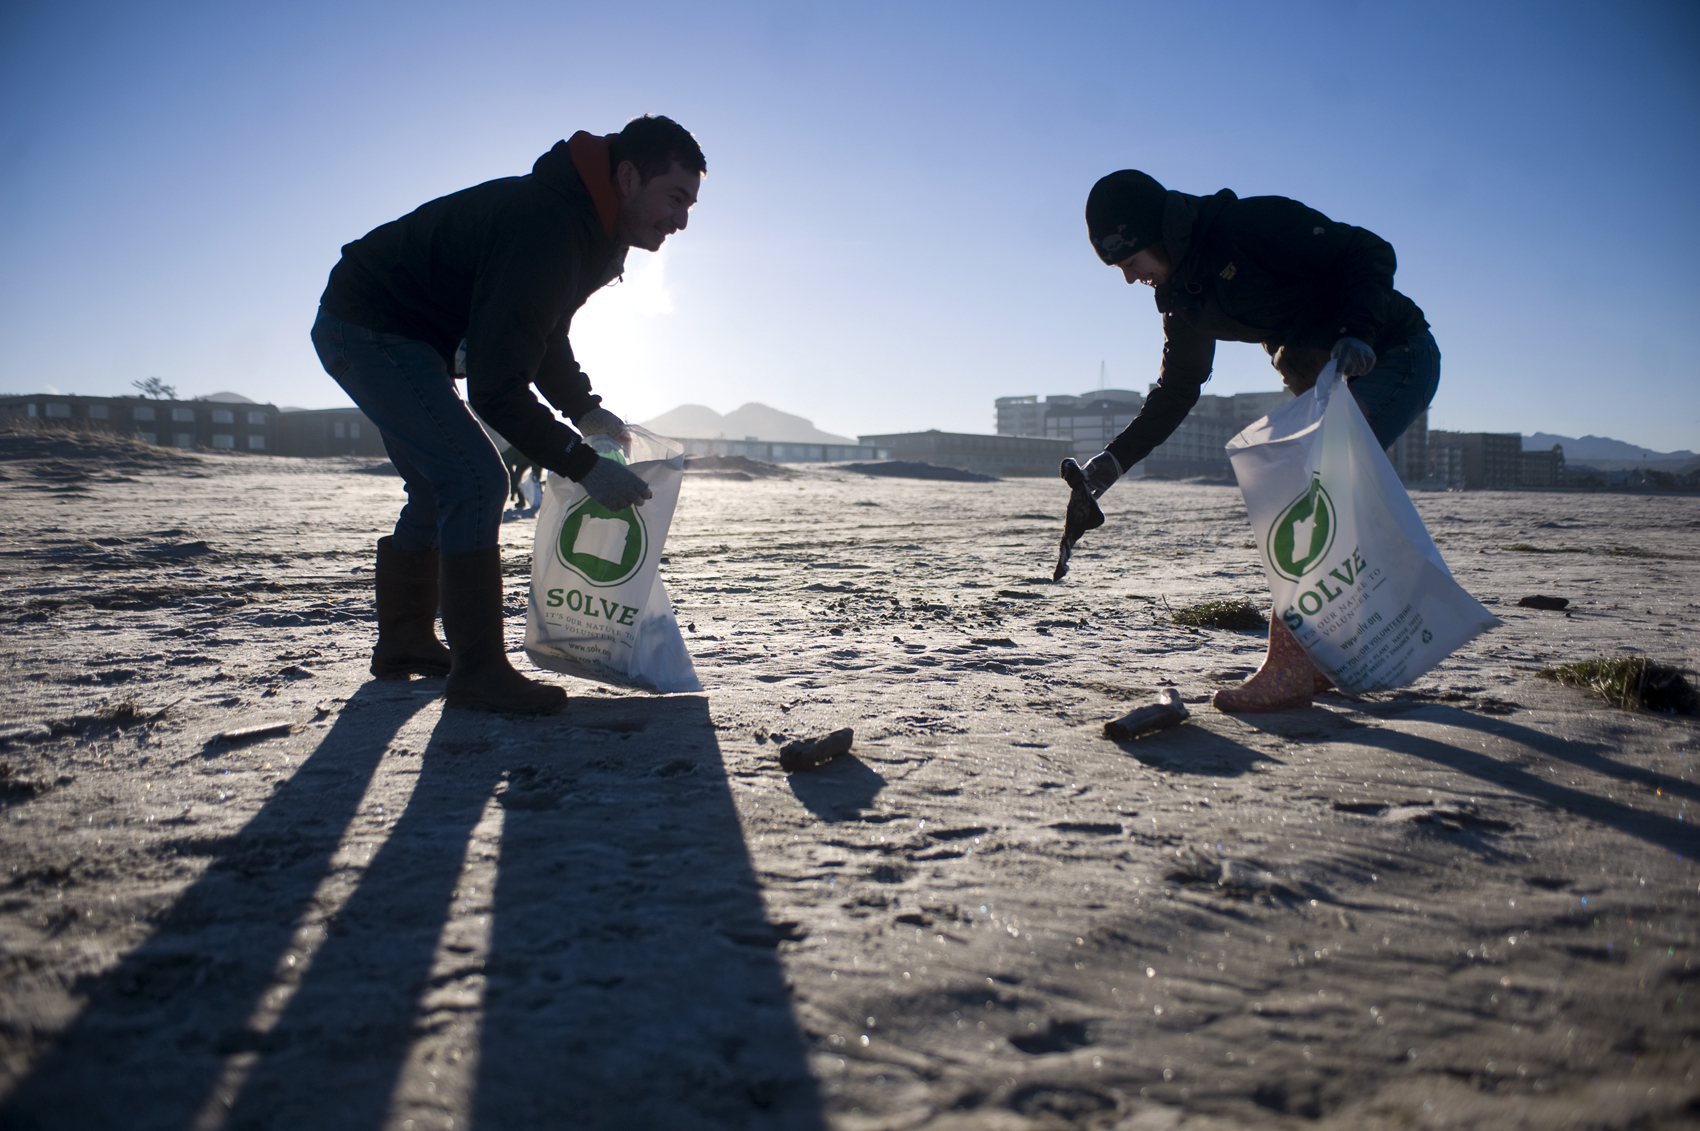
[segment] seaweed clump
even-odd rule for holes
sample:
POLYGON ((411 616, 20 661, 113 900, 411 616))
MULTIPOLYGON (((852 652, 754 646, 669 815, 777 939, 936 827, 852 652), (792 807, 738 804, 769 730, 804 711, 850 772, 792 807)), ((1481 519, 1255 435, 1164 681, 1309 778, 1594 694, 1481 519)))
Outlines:
POLYGON ((1700 697, 1681 669, 1653 662, 1643 657, 1603 657, 1539 670, 1537 677, 1591 692, 1614 706, 1628 710, 1642 709, 1667 714, 1700 714, 1700 697))
POLYGON ((120 725, 139 720, 141 716, 141 709, 134 698, 127 698, 117 703, 104 705, 96 709, 96 717, 104 721, 114 722, 120 725))
POLYGON ((1268 623, 1255 604, 1245 599, 1209 600, 1171 613, 1173 623, 1190 627, 1211 628, 1233 630, 1260 630, 1268 628, 1268 623))

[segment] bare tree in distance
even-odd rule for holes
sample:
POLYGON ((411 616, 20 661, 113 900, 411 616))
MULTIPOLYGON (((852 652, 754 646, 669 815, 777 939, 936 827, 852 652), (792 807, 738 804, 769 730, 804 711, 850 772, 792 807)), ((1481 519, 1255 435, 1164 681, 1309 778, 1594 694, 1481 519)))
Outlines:
POLYGON ((139 390, 144 396, 156 399, 178 399, 175 387, 164 383, 160 377, 152 376, 142 380, 133 381, 132 385, 139 390))

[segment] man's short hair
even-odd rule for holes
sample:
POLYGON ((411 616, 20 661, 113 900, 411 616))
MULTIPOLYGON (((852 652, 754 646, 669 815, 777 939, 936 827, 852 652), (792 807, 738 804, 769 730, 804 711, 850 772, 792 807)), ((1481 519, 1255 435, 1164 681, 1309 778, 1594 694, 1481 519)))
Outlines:
POLYGON ((687 170, 702 175, 706 175, 706 161, 701 149, 692 135, 675 121, 663 115, 645 115, 631 120, 612 141, 609 154, 611 171, 616 170, 622 162, 632 161, 643 183, 665 173, 676 162, 687 170))

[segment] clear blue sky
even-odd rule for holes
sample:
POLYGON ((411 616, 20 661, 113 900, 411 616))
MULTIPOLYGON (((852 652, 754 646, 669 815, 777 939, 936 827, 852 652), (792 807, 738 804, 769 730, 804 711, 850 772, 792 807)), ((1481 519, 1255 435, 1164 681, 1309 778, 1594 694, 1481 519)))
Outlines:
MULTIPOLYGON (((750 399, 800 414, 840 434, 928 427, 990 432, 994 396, 1094 389, 1103 360, 1111 386, 1143 389, 1155 378, 1161 334, 1149 292, 1097 263, 1084 237, 1083 198, 1098 175, 1134 166, 1183 191, 1286 195, 1388 238, 1400 254, 1397 284, 1426 310, 1445 356, 1432 427, 1610 436, 1661 450, 1700 447, 1700 10, 1692 2, 1556 3, 880 4, 338 3, 240 4, 12 0, 0 8, 0 391, 128 392, 131 380, 157 374, 189 396, 227 389, 286 405, 347 403, 315 361, 306 332, 339 245, 439 194, 527 169, 538 154, 579 127, 607 133, 642 111, 672 114, 701 140, 711 168, 690 226, 656 256, 634 251, 626 282, 593 298, 575 321, 574 344, 608 406, 635 420, 693 401, 725 412, 750 399)), ((1256 346, 1222 345, 1210 392, 1276 388, 1278 383, 1256 346)))

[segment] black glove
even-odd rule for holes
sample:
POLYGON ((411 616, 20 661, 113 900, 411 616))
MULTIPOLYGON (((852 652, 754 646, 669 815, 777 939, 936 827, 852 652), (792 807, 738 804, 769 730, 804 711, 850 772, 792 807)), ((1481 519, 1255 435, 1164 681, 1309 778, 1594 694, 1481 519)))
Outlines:
POLYGON ((1061 581, 1068 571, 1068 563, 1075 545, 1085 532, 1103 525, 1106 520, 1093 498, 1083 469, 1073 458, 1062 460, 1059 470, 1061 477, 1069 484, 1071 491, 1065 515, 1065 529, 1059 545, 1059 554, 1053 577, 1053 581, 1061 581))
POLYGON ((1366 343, 1353 337, 1344 337, 1335 342, 1330 355, 1338 364, 1337 369, 1339 376, 1347 378, 1359 376, 1371 372, 1377 364, 1376 352, 1366 343))
POLYGON ((1095 499, 1099 497, 1122 476, 1124 470, 1114 456, 1106 450, 1089 460, 1082 468, 1088 488, 1095 499))

